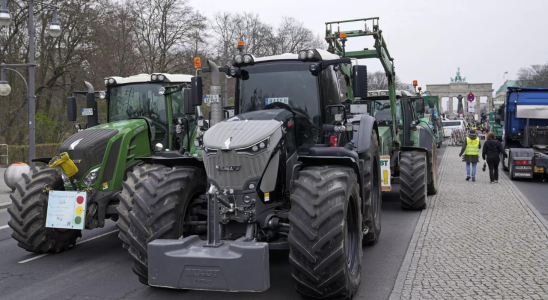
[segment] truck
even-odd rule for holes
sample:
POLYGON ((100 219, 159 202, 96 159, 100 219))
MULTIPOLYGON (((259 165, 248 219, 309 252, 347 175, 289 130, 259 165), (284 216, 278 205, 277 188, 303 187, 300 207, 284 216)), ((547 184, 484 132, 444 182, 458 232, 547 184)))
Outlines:
POLYGON ((60 148, 60 154, 52 158, 38 158, 33 161, 47 164, 32 169, 15 184, 16 188, 10 196, 13 204, 7 209, 11 217, 8 223, 13 230, 12 236, 20 247, 28 251, 37 253, 65 251, 76 244, 77 238, 81 237, 81 230, 104 227, 107 219, 117 221, 123 246, 128 249, 129 212, 133 207, 135 185, 139 185, 155 168, 141 159, 156 154, 201 157, 201 146, 195 142, 199 130, 195 125, 198 112, 188 103, 190 97, 185 98, 184 93, 189 91, 192 75, 155 73, 123 77, 115 76, 104 78, 106 91, 95 91, 91 83, 85 82, 86 90, 73 92, 67 100, 68 121, 73 122, 77 120, 77 96, 85 96, 86 102, 81 111, 83 116, 87 118, 87 125, 76 124, 77 132, 64 141, 60 148), (62 191, 67 198, 63 201, 78 202, 77 216, 73 219, 66 219, 64 213, 57 213, 57 217, 67 222, 65 226, 47 222, 50 199, 62 191), (106 123, 99 124, 97 99, 106 101, 106 123), (166 92, 165 88, 173 85, 178 87, 166 92))
POLYGON ((508 87, 505 103, 502 105, 498 115, 495 115, 495 122, 503 127, 502 142, 504 149, 508 156, 507 160, 503 158, 503 169, 509 172, 511 180, 525 178, 531 179, 536 175, 541 176, 543 181, 546 181, 548 169, 548 88, 540 88, 508 87))

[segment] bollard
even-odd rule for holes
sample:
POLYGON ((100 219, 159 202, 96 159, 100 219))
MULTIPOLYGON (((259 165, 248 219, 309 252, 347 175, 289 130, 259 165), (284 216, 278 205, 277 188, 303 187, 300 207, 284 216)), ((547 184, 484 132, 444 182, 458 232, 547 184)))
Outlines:
POLYGON ((21 179, 23 173, 28 173, 30 172, 30 168, 27 164, 20 162, 11 164, 5 171, 4 174, 4 181, 8 187, 12 189, 13 192, 15 189, 15 183, 21 179))

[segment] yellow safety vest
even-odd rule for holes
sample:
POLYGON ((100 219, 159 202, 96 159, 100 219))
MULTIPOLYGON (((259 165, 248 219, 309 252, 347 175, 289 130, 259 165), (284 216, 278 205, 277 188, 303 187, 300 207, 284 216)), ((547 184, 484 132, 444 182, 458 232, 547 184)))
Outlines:
POLYGON ((473 140, 468 137, 467 138, 467 144, 465 150, 465 155, 479 155, 479 145, 480 141, 478 137, 474 140, 473 140))
POLYGON ((474 124, 472 128, 474 129, 472 130, 476 130, 477 128, 475 124, 474 124))

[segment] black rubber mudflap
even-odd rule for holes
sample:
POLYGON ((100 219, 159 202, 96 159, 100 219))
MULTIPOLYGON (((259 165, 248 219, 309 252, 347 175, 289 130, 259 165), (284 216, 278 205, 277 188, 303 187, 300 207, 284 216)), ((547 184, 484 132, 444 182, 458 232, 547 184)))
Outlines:
POLYGON ((148 271, 149 285, 154 286, 181 289, 189 289, 227 291, 233 292, 248 291, 258 292, 267 290, 270 286, 269 269, 269 248, 267 243, 258 242, 226 241, 219 248, 205 246, 206 242, 201 240, 198 236, 190 236, 179 240, 171 239, 159 239, 148 243, 148 271))

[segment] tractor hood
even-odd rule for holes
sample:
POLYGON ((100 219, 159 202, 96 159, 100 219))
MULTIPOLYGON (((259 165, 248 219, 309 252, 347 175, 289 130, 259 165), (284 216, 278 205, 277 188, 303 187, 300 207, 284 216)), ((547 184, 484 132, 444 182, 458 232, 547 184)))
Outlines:
MULTIPOLYGON (((129 133, 133 136, 143 131, 146 131, 148 126, 145 120, 141 119, 128 120, 118 121, 100 125, 78 132, 67 139, 60 148, 60 152, 67 152, 78 168, 78 172, 73 176, 77 181, 81 180, 86 173, 92 168, 103 163, 106 160, 105 153, 109 144, 118 140, 123 136, 129 133)), ((115 159, 118 153, 113 153, 115 159)))
POLYGON ((249 147, 265 139, 270 136, 280 128, 284 122, 292 116, 290 112, 284 109, 265 110, 246 113, 236 116, 226 121, 220 123, 214 126, 205 133, 203 141, 205 146, 211 149, 239 149, 249 147))
POLYGON ((218 124, 209 129, 204 136, 205 155, 204 160, 208 179, 216 184, 221 189, 244 190, 252 183, 258 185, 270 161, 272 165, 273 174, 268 182, 274 184, 276 180, 276 172, 278 168, 278 162, 279 152, 277 147, 284 135, 282 128, 285 121, 292 117, 292 113, 286 110, 266 110, 247 113, 239 115, 218 124), (277 157, 271 161, 271 157, 277 157))

